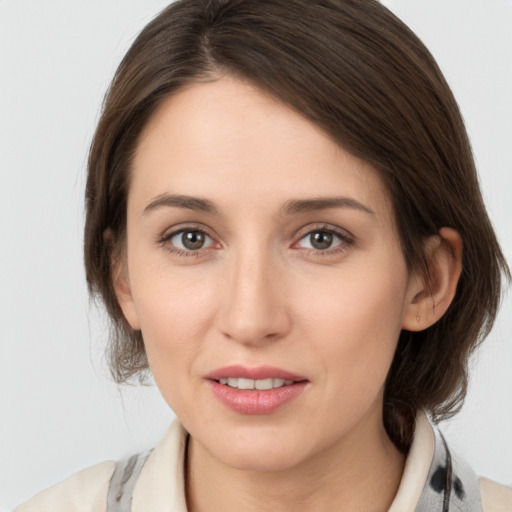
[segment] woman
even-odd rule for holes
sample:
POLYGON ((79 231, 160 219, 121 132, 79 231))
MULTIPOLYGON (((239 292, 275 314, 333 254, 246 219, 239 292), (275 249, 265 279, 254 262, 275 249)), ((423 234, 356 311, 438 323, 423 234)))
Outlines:
POLYGON ((478 481, 471 469, 452 455, 441 435, 430 426, 425 411, 436 421, 453 413, 465 398, 467 358, 491 328, 499 303, 502 275, 509 272, 483 205, 466 132, 454 98, 430 54, 412 33, 377 2, 369 1, 182 1, 174 3, 145 28, 123 60, 110 89, 90 152, 86 202, 85 262, 90 290, 102 298, 117 330, 112 343, 112 369, 119 382, 150 369, 161 392, 179 419, 156 449, 119 464, 109 462, 96 466, 45 492, 18 510, 266 510, 498 510, 512 507, 511 491, 486 480, 478 481))

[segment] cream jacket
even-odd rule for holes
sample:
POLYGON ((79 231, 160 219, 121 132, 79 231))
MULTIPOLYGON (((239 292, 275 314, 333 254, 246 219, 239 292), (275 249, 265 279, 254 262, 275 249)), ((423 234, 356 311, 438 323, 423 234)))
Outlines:
MULTIPOLYGON (((64 481, 38 494, 27 503, 17 508, 14 512, 130 512, 130 502, 132 512, 187 512, 184 491, 184 459, 187 433, 176 419, 165 436, 149 456, 133 457, 125 464, 108 461, 78 472, 64 481), (107 510, 107 494, 110 505, 107 510)), ((441 434, 431 426, 424 413, 418 415, 413 443, 407 458, 400 487, 388 512, 512 512, 512 489, 482 478, 478 479, 466 464, 450 452, 441 434)))

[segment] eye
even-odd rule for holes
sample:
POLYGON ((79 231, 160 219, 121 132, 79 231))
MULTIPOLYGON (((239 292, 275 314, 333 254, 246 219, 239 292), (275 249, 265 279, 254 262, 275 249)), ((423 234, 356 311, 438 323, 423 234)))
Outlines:
POLYGON ((185 229, 171 234, 167 239, 176 249, 189 252, 192 252, 211 247, 213 244, 212 238, 202 231, 195 229, 185 229))
POLYGON ((335 249, 344 244, 349 243, 347 237, 330 229, 316 229, 308 233, 299 240, 296 245, 301 248, 310 249, 317 251, 327 251, 331 249, 335 249))

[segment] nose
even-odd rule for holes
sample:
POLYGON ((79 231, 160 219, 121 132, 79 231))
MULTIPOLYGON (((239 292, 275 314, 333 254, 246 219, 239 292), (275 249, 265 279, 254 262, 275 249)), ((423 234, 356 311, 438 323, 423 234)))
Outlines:
POLYGON ((230 261, 226 280, 219 291, 220 307, 218 313, 217 326, 224 336, 246 345, 258 345, 284 337, 291 330, 291 319, 285 291, 283 270, 275 260, 264 251, 255 252, 247 250, 235 257, 235 262, 230 261))

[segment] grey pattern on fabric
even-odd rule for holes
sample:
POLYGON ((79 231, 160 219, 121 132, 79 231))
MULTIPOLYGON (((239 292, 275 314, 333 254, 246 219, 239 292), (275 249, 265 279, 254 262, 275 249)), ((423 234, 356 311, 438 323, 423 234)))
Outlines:
POLYGON ((133 492, 143 466, 150 454, 152 450, 148 450, 144 452, 137 454, 117 463, 110 481, 109 491, 107 497, 107 512, 130 512, 131 508, 133 492))
POLYGON ((482 506, 478 478, 469 465, 450 451, 442 434, 434 427, 435 442, 434 447, 434 453, 427 480, 415 512, 482 512, 482 506))
MULTIPOLYGON (((427 479, 418 503, 414 512, 483 512, 481 501, 479 483, 477 477, 469 465, 455 455, 451 453, 442 434, 434 427, 434 452, 427 479)), ((135 455, 117 464, 110 482, 107 503, 107 512, 131 512, 131 508, 133 492, 143 466, 151 452, 151 450, 135 455)))

